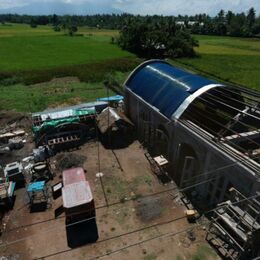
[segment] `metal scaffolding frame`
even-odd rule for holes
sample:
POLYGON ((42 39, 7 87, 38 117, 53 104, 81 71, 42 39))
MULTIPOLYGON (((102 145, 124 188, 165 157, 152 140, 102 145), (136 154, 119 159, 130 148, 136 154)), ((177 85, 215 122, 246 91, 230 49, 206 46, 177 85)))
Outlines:
POLYGON ((259 95, 252 91, 229 87, 224 88, 215 88, 196 98, 196 100, 192 103, 190 105, 181 118, 181 120, 189 120, 199 127, 200 127, 213 136, 214 141, 236 151, 240 155, 249 157, 257 163, 259 163, 260 151, 260 100, 259 95))
MULTIPOLYGON (((212 218, 207 231, 206 239, 217 251, 220 255, 226 259, 250 259, 257 256, 259 254, 260 238, 260 202, 259 197, 248 199, 235 189, 231 187, 230 194, 231 199, 218 205, 218 206, 213 212, 212 218)), ((256 194, 260 196, 260 193, 256 194)))

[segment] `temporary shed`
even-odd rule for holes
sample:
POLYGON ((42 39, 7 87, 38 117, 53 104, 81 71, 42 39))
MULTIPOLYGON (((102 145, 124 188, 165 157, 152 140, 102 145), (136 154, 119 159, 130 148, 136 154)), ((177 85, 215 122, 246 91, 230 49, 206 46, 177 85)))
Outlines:
POLYGON ((36 145, 48 145, 55 150, 61 150, 73 147, 78 146, 88 137, 92 137, 92 136, 95 131, 90 131, 94 129, 95 118, 96 114, 103 110, 107 106, 107 102, 97 101, 98 102, 84 103, 76 106, 66 107, 58 109, 48 110, 41 112, 35 113, 32 115, 33 123, 32 129, 35 135, 36 145))
POLYGON ((96 120, 97 122, 98 129, 100 130, 101 134, 102 141, 106 144, 110 143, 117 146, 117 145, 122 146, 123 146, 131 140, 133 130, 134 126, 132 122, 122 113, 117 111, 116 109, 109 107, 107 107, 98 115, 96 120))

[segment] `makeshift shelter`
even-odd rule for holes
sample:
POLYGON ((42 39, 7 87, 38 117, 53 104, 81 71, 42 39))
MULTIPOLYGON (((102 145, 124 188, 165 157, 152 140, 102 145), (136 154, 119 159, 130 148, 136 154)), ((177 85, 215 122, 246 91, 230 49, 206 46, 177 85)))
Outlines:
POLYGON ((133 134, 134 126, 132 122, 122 113, 118 112, 115 108, 107 107, 98 115, 96 119, 98 128, 101 134, 101 140, 105 146, 113 147, 115 148, 119 148, 124 147, 129 145, 133 138, 133 134))
POLYGON ((97 113, 98 113, 107 106, 107 102, 92 102, 70 107, 66 107, 61 109, 49 110, 39 113, 35 113, 32 115, 33 123, 32 129, 35 135, 36 146, 43 145, 47 145, 56 150, 62 150, 73 147, 78 146, 88 137, 92 137, 95 133, 95 117, 97 113))

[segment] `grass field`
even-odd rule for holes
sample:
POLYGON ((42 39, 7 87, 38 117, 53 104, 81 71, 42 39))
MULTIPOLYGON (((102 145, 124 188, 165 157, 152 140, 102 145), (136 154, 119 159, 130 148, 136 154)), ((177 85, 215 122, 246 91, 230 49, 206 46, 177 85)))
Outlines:
POLYGON ((31 28, 27 25, 7 25, 3 26, 0 26, 0 72, 12 72, 36 69, 42 69, 83 64, 108 60, 110 59, 126 57, 134 57, 129 52, 123 51, 115 45, 110 44, 111 36, 117 34, 117 31, 105 30, 96 30, 84 28, 80 28, 79 33, 81 36, 70 37, 64 35, 64 32, 55 33, 50 26, 40 26, 34 29, 31 28))
MULTIPOLYGON (((78 33, 83 36, 68 37, 62 32, 54 32, 50 26, 39 26, 33 29, 28 25, 15 24, 17 25, 0 25, 0 109, 15 109, 19 111, 28 111, 32 112, 44 109, 48 107, 63 104, 73 104, 83 101, 91 101, 101 96, 106 96, 106 91, 103 82, 106 77, 113 75, 117 81, 122 83, 130 71, 141 61, 132 54, 121 50, 117 46, 110 43, 111 37, 118 35, 118 31, 93 29, 85 27, 80 28, 78 33), (49 82, 52 78, 68 77, 77 77, 81 81, 62 79, 49 82), (42 82, 47 83, 36 84, 42 82)), ((200 57, 190 59, 186 58, 176 59, 172 63, 220 81, 225 81, 260 90, 260 40, 210 36, 195 36, 199 41, 200 45, 196 50, 200 57)))
MULTIPOLYGON (((22 84, 18 84, 11 86, 4 86, 0 87, 0 110, 10 110, 14 109, 18 111, 27 112, 35 112, 43 110, 50 107, 74 105, 83 102, 95 101, 97 97, 104 97, 115 94, 111 89, 107 90, 102 82, 90 83, 80 82, 76 77, 67 77, 65 78, 55 79, 49 82, 42 83, 26 86, 22 84)), ((116 78, 121 84, 127 75, 125 73, 117 72, 112 76, 116 78)))
POLYGON ((79 102, 90 101, 95 100, 96 96, 99 95, 101 96, 105 94, 105 88, 100 84, 91 84, 86 83, 72 82, 64 84, 64 82, 60 82, 59 86, 53 83, 42 84, 34 86, 26 86, 19 84, 9 87, 2 87, 0 90, 1 99, 0 104, 0 109, 8 109, 6 110, 14 109, 18 111, 29 112, 34 112, 43 110, 49 107, 55 106, 59 106, 63 104, 70 105, 75 104, 79 102))
POLYGON ((194 37, 199 40, 200 45, 196 50, 200 57, 191 59, 184 58, 175 60, 173 63, 212 77, 223 81, 227 81, 247 87, 260 90, 260 40, 258 39, 230 38, 232 37, 204 36, 196 36, 194 37))
MULTIPOLYGON (((59 32, 55 32, 52 28, 51 26, 44 26, 40 25, 36 28, 31 28, 30 25, 26 24, 7 24, 3 25, 0 25, 0 37, 22 36, 26 36, 53 35, 63 35, 64 31, 59 32)), ((78 33, 81 34, 88 35, 90 34, 95 35, 110 36, 114 36, 118 35, 118 31, 112 30, 102 29, 102 30, 95 28, 83 27, 79 27, 78 29, 78 33)))

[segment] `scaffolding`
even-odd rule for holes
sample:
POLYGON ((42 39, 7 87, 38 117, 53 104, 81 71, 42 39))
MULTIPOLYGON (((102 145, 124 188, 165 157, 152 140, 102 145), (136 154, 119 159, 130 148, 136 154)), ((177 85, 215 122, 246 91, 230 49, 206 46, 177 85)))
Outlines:
POLYGON ((206 92, 200 96, 193 102, 190 105, 181 118, 181 122, 191 122, 208 134, 209 138, 224 149, 233 153, 237 156, 248 158, 251 163, 255 168, 259 166, 260 150, 260 97, 259 93, 251 90, 247 90, 243 88, 227 87, 218 87, 206 92))
POLYGON ((232 187, 230 190, 230 200, 222 203, 213 211, 213 215, 206 235, 206 239, 217 251, 220 255, 226 259, 251 259, 260 255, 260 193, 258 193, 254 196, 248 199, 232 187))

